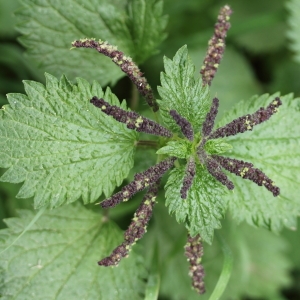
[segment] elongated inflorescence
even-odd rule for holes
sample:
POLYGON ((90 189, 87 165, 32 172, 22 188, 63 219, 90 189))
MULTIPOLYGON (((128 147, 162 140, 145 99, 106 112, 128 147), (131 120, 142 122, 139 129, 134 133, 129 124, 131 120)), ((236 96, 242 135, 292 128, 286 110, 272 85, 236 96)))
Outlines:
POLYGON ((182 133, 185 137, 191 141, 195 138, 194 137, 192 126, 191 123, 182 116, 178 114, 179 113, 175 110, 170 110, 170 114, 174 120, 181 129, 182 133))
POLYGON ((200 72, 202 75, 202 79, 203 85, 211 85, 213 79, 216 73, 223 55, 225 48, 225 39, 228 31, 230 27, 230 23, 229 22, 232 11, 228 5, 224 5, 226 6, 222 7, 219 13, 217 21, 215 25, 214 35, 209 41, 208 45, 208 49, 200 72))
POLYGON ((226 157, 219 156, 213 155, 213 159, 217 161, 222 167, 232 173, 245 179, 248 179, 260 186, 265 186, 273 195, 275 197, 279 195, 280 191, 279 187, 275 186, 273 181, 268 177, 260 170, 256 168, 254 168, 252 163, 242 161, 226 157))
POLYGON ((152 215, 153 209, 158 191, 159 184, 159 180, 151 185, 148 190, 144 197, 142 202, 139 207, 135 213, 133 218, 128 228, 124 234, 124 242, 113 250, 111 254, 107 257, 98 262, 99 265, 104 266, 115 266, 119 263, 122 258, 127 257, 130 251, 132 246, 146 233, 147 229, 147 225, 152 215))
POLYGON ((222 169, 220 165, 216 159, 210 156, 207 156, 206 159, 206 166, 209 173, 213 176, 220 182, 224 185, 230 190, 234 189, 234 184, 229 179, 226 174, 222 172, 222 169))
POLYGON ((202 294, 205 292, 204 277, 205 276, 204 269, 201 263, 202 258, 203 254, 203 246, 202 244, 200 235, 199 234, 194 237, 188 236, 187 244, 185 246, 185 254, 190 265, 189 270, 189 275, 191 276, 192 280, 192 285, 195 290, 200 294, 202 294))
POLYGON ((161 125, 147 118, 143 117, 137 113, 132 111, 126 111, 121 108, 117 106, 111 105, 103 99, 101 97, 100 99, 95 96, 89 101, 94 105, 102 110, 106 114, 113 117, 116 120, 122 123, 126 124, 127 128, 135 130, 139 132, 144 132, 150 134, 167 137, 172 137, 173 134, 167 129, 161 125))
POLYGON ((283 103, 277 96, 266 108, 261 108, 251 115, 249 114, 238 118, 211 133, 217 113, 219 102, 217 98, 214 98, 210 111, 207 113, 206 118, 203 124, 202 132, 203 136, 201 141, 197 149, 197 156, 202 164, 206 165, 208 172, 224 185, 230 190, 234 189, 234 185, 222 171, 223 168, 237 175, 254 182, 260 186, 264 185, 274 196, 278 196, 280 192, 280 189, 274 185, 273 181, 264 174, 261 170, 254 168, 251 163, 216 155, 207 155, 204 149, 204 145, 208 139, 219 138, 227 136, 235 135, 238 133, 242 133, 248 130, 252 130, 253 126, 257 125, 268 120, 274 114, 278 111, 278 107, 283 103))
POLYGON ((72 46, 78 48, 92 48, 96 50, 100 53, 112 59, 112 60, 131 80, 135 85, 140 93, 146 100, 148 104, 153 110, 155 113, 159 108, 151 88, 143 74, 138 67, 132 60, 130 57, 124 55, 124 53, 118 50, 116 46, 111 45, 107 42, 101 40, 97 41, 94 39, 80 39, 82 40, 77 40, 72 43, 72 46))
POLYGON ((106 208, 113 207, 122 202, 127 201, 135 194, 140 191, 144 190, 146 188, 150 185, 158 181, 173 165, 177 157, 170 157, 151 167, 144 172, 138 173, 134 176, 134 181, 123 187, 120 192, 116 193, 111 197, 102 202, 101 203, 101 207, 106 208))
POLYGON ((210 111, 207 113, 206 118, 203 124, 202 131, 203 137, 206 137, 210 135, 214 126, 215 119, 217 115, 218 111, 219 104, 219 100, 216 98, 214 98, 212 102, 212 105, 210 111))
POLYGON ((220 138, 228 136, 236 135, 238 133, 242 133, 253 129, 253 127, 266 121, 274 114, 278 111, 278 107, 283 104, 282 103, 281 99, 277 97, 265 108, 262 107, 254 113, 243 116, 236 119, 222 127, 219 128, 212 133, 209 137, 211 139, 216 138, 220 138))
POLYGON ((196 172, 196 168, 195 159, 192 157, 191 156, 187 164, 185 176, 183 180, 183 184, 180 191, 181 197, 182 199, 186 199, 187 197, 187 193, 190 188, 192 185, 194 177, 196 172))

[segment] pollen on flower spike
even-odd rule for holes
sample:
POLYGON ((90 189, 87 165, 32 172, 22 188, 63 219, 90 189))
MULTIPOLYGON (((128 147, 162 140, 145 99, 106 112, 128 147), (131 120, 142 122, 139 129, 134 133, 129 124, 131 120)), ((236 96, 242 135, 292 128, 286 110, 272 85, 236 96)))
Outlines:
POLYGON ((258 109, 255 113, 246 115, 238 118, 229 123, 224 126, 219 128, 212 133, 209 137, 209 139, 220 138, 235 135, 253 129, 253 127, 266 121, 273 115, 278 111, 278 107, 282 104, 280 98, 276 97, 266 108, 262 108, 258 109))
POLYGON ((192 236, 188 235, 188 239, 186 244, 185 247, 185 254, 189 262, 190 266, 190 270, 189 275, 191 276, 192 280, 192 285, 195 290, 200 294, 203 294, 205 291, 204 281, 203 280, 205 275, 204 270, 204 269, 201 263, 201 259, 203 255, 203 248, 201 239, 200 235, 194 236, 196 237, 190 237, 192 236))
POLYGON ((144 172, 138 173, 134 176, 134 181, 123 187, 120 192, 117 193, 99 204, 104 208, 113 207, 122 202, 127 201, 135 194, 140 191, 144 190, 146 188, 150 185, 156 182, 172 167, 177 157, 170 157, 151 167, 144 172))
POLYGON ((171 137, 172 133, 167 129, 161 125, 147 118, 141 116, 137 113, 132 111, 126 111, 121 108, 117 106, 111 105, 102 98, 98 99, 95 95, 90 101, 93 105, 99 108, 106 114, 112 117, 119 122, 126 124, 127 128, 135 130, 139 132, 144 132, 150 134, 162 136, 167 137, 171 137))
POLYGON ((273 181, 268 177, 260 170, 256 168, 254 168, 252 163, 242 161, 225 157, 213 155, 213 159, 219 163, 222 167, 232 173, 245 179, 248 179, 260 186, 265 186, 267 190, 269 190, 273 195, 275 197, 279 195, 280 191, 279 187, 275 186, 273 181))
POLYGON ((150 186, 148 191, 145 195, 142 202, 139 207, 135 213, 133 218, 128 228, 124 234, 124 242, 113 250, 109 256, 104 258, 97 263, 101 266, 117 266, 122 258, 128 257, 128 253, 130 252, 131 248, 135 243, 137 241, 142 238, 142 237, 147 230, 147 225, 152 215, 153 209, 158 191, 159 184, 159 180, 150 186))
POLYGON ((193 157, 191 157, 188 162, 185 176, 183 180, 183 184, 181 189, 180 192, 182 200, 187 198, 187 193, 190 188, 192 185, 194 177, 196 173, 196 166, 195 161, 193 157))

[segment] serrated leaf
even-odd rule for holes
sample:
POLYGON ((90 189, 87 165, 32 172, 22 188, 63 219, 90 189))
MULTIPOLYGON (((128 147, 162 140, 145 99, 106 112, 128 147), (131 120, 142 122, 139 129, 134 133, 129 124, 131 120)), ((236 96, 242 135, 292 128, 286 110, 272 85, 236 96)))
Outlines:
POLYGON ((159 149, 159 150, 155 153, 160 155, 164 154, 170 156, 174 156, 180 158, 186 158, 191 152, 192 144, 189 142, 185 140, 179 140, 177 141, 171 141, 167 143, 167 145, 159 149))
MULTIPOLYGON (((278 113, 271 117, 271 119, 257 126, 251 131, 224 139, 224 142, 231 144, 233 148, 229 156, 234 158, 239 159, 253 163, 255 167, 261 170, 279 186, 280 190, 280 195, 276 198, 267 190, 254 184, 250 181, 241 178, 231 174, 228 175, 235 185, 234 193, 227 196, 229 203, 229 207, 234 217, 239 221, 245 220, 250 224, 278 231, 284 226, 291 228, 296 228, 296 218, 300 213, 299 190, 300 176, 299 172, 300 166, 300 127, 299 123, 300 115, 300 98, 293 99, 293 94, 284 96, 280 97, 283 103, 280 107, 278 113)), ((238 117, 255 111, 260 107, 266 107, 279 94, 275 94, 270 96, 266 94, 259 97, 255 96, 249 100, 240 102, 232 111, 224 115, 217 127, 222 126, 227 123, 238 117)))
POLYGON ((138 62, 142 62, 146 60, 149 56, 157 52, 157 47, 166 37, 164 30, 167 24, 167 16, 163 15, 163 1, 159 0, 130 0, 128 9, 129 21, 129 27, 132 37, 132 41, 135 46, 135 60, 138 62))
MULTIPOLYGON (((51 75, 46 74, 46 87, 39 83, 31 81, 23 82, 28 96, 20 94, 8 94, 9 105, 1 109, 0 130, 1 141, 0 148, 0 166, 8 169, 0 180, 16 183, 25 181, 18 194, 18 198, 26 198, 34 196, 35 207, 40 207, 48 204, 52 207, 76 201, 81 196, 85 203, 93 202, 103 193, 107 196, 111 194, 115 187, 121 184, 133 165, 134 143, 138 133, 127 129, 125 125, 104 114, 100 110, 89 103, 92 96, 103 97, 110 103, 114 105, 120 105, 118 99, 114 96, 108 88, 105 95, 99 84, 95 82, 91 85, 83 79, 77 78, 77 84, 72 84, 64 77, 59 81, 51 75)), ((125 103, 121 105, 125 109, 125 103)))
MULTIPOLYGON (((6 251, 1 254, 0 263, 2 279, 0 286, 0 293, 3 299, 100 299, 141 299, 141 294, 145 288, 141 277, 144 276, 144 268, 135 253, 131 252, 129 258, 122 261, 118 268, 104 268, 97 265, 98 260, 108 255, 113 248, 122 241, 122 234, 115 224, 104 219, 98 214, 89 211, 80 205, 69 205, 62 208, 45 212, 33 226, 12 246, 6 251)), ((4 249, 14 241, 34 216, 33 212, 22 210, 20 218, 7 219, 8 229, 0 230, 0 251, 4 249)))
POLYGON ((214 229, 221 227, 220 219, 224 216, 225 209, 227 205, 227 200, 224 200, 219 196, 222 195, 224 190, 220 185, 207 171, 203 166, 197 164, 196 169, 196 174, 193 180, 193 183, 187 194, 187 199, 182 199, 180 195, 180 191, 185 173, 185 166, 173 169, 170 173, 166 186, 166 204, 169 208, 169 213, 174 213, 176 218, 179 223, 184 223, 192 236, 194 236, 199 233, 205 242, 212 243, 214 229))
POLYGON ((299 35, 300 21, 300 1, 298 0, 291 0, 285 3, 289 11, 290 15, 287 21, 288 21, 289 26, 289 30, 287 30, 287 34, 288 38, 293 42, 289 44, 290 47, 296 54, 295 58, 297 62, 300 62, 300 39, 299 35))
MULTIPOLYGON (((97 79, 103 86, 111 82, 115 82, 124 75, 109 59, 94 51, 84 49, 69 51, 72 42, 77 39, 94 37, 98 39, 106 40, 111 44, 116 45, 122 51, 133 58, 136 63, 140 64, 154 52, 164 36, 163 31, 166 24, 162 15, 161 5, 159 1, 145 5, 143 13, 138 16, 139 21, 133 21, 126 10, 128 0, 116 0, 110 1, 100 0, 96 2, 92 0, 81 1, 81 0, 50 1, 46 3, 42 0, 21 0, 22 8, 18 11, 17 16, 20 23, 17 28, 23 35, 20 39, 21 43, 26 47, 28 56, 36 61, 43 70, 58 76, 65 74, 72 79, 79 75, 90 81, 97 79), (155 32, 147 29, 142 32, 136 26, 143 24, 149 25, 149 22, 158 24, 154 27, 155 32), (142 56, 139 51, 143 50, 142 56)), ((131 7, 135 10, 140 4, 133 0, 131 7)), ((136 12, 132 15, 136 18, 136 12)))
POLYGON ((164 60, 165 73, 161 73, 161 86, 158 87, 158 91, 162 100, 158 100, 158 101, 162 118, 165 124, 173 131, 180 132, 180 129, 168 112, 172 109, 175 109, 179 114, 189 121, 192 125, 195 133, 200 131, 203 122, 211 104, 211 100, 210 98, 208 86, 202 86, 202 82, 200 78, 195 80, 194 75, 195 71, 195 67, 188 54, 187 46, 184 46, 179 49, 172 60, 165 57, 164 60))

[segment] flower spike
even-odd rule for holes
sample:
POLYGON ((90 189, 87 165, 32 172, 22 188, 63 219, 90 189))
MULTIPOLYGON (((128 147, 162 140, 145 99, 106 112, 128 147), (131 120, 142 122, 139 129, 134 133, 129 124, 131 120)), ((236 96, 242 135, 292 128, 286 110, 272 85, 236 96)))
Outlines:
POLYGON ((182 116, 175 110, 170 110, 170 114, 174 120, 181 129, 182 133, 185 137, 191 141, 195 138, 194 137, 192 126, 191 123, 182 116))
POLYGON ((112 60, 131 80, 135 85, 140 93, 146 100, 148 104, 153 110, 155 113, 159 108, 155 98, 152 90, 146 79, 136 64, 132 60, 130 57, 124 55, 124 53, 118 50, 116 46, 111 45, 107 42, 99 40, 98 42, 94 39, 84 39, 80 40, 77 40, 72 43, 72 46, 78 48, 91 48, 95 49, 100 53, 112 59, 112 60))
POLYGON ((158 191, 159 184, 159 180, 149 187, 149 189, 143 198, 143 200, 139 207, 135 213, 133 218, 128 228, 124 234, 124 242, 113 250, 110 256, 106 257, 97 263, 101 266, 117 266, 121 259, 128 256, 130 250, 137 240, 141 239, 146 232, 146 227, 152 215, 153 209, 158 191))
POLYGON ((195 161, 193 157, 191 157, 188 162, 185 176, 183 180, 183 184, 181 189, 180 192, 182 200, 187 198, 187 193, 190 188, 192 185, 193 181, 196 171, 196 166, 195 161))
POLYGON ((121 108, 117 106, 111 105, 102 98, 98 99, 95 95, 90 101, 93 105, 99 108, 106 114, 112 116, 116 120, 122 123, 125 123, 129 129, 133 129, 139 132, 144 132, 150 134, 162 136, 167 137, 172 137, 173 134, 167 129, 161 125, 147 118, 141 116, 137 113, 132 111, 126 111, 121 108))
POLYGON ((206 118, 203 124, 202 131, 203 136, 205 137, 209 136, 214 126, 215 119, 217 115, 218 112, 219 102, 218 98, 214 98, 212 102, 212 105, 210 111, 207 113, 206 118))
POLYGON ((243 178, 248 179, 260 186, 264 186, 272 193, 274 197, 278 196, 280 194, 280 190, 279 187, 275 186, 273 181, 268 177, 260 170, 256 168, 254 168, 252 163, 246 162, 239 160, 233 159, 226 157, 219 156, 213 155, 213 159, 217 161, 223 168, 234 174, 243 178))
POLYGON ((202 74, 202 81, 203 85, 211 85, 213 79, 216 73, 223 55, 225 48, 225 38, 230 27, 229 19, 232 11, 228 5, 226 5, 220 10, 217 21, 215 25, 214 35, 209 41, 208 45, 208 49, 204 60, 203 65, 201 68, 200 74, 202 74))
POLYGON ((116 194, 100 203, 102 208, 109 208, 113 207, 122 202, 128 201, 132 196, 138 192, 143 190, 150 185, 154 183, 164 175, 173 165, 177 157, 170 157, 151 167, 144 172, 138 173, 134 176, 134 181, 123 187, 120 192, 116 193, 116 194))
POLYGON ((242 133, 246 131, 252 130, 254 126, 266 121, 274 114, 278 111, 278 107, 283 104, 279 97, 277 97, 265 108, 261 107, 261 108, 251 115, 249 114, 238 118, 229 123, 224 126, 219 128, 212 133, 209 137, 209 139, 220 138, 227 136, 235 135, 238 133, 242 133))
POLYGON ((188 233, 188 238, 187 243, 185 246, 185 254, 189 262, 190 266, 190 270, 189 274, 192 278, 192 285, 195 290, 200 294, 206 293, 205 292, 205 288, 203 279, 205 275, 203 265, 202 267, 201 261, 203 254, 203 247, 200 235, 199 234, 194 237, 191 237, 188 233))
POLYGON ((232 190, 234 189, 234 185, 224 173, 222 172, 221 167, 217 160, 216 159, 209 156, 207 156, 206 159, 206 165, 208 172, 220 182, 224 185, 230 190, 232 190))

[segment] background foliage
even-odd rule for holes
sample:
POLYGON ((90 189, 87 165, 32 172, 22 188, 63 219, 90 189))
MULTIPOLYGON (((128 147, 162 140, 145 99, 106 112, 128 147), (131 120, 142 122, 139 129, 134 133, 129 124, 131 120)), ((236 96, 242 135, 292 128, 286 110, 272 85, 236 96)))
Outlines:
MULTIPOLYGON (((141 45, 129 44, 124 36, 129 35, 132 22, 139 22, 136 11, 128 9, 129 17, 125 26, 118 24, 113 28, 101 27, 94 19, 95 1, 81 1, 86 4, 86 9, 76 10, 80 15, 89 11, 90 19, 89 24, 83 24, 78 21, 76 30, 69 24, 71 30, 61 31, 56 40, 43 41, 45 53, 34 53, 36 44, 29 44, 28 38, 23 36, 19 43, 17 39, 20 34, 14 29, 17 22, 20 33, 27 34, 37 28, 51 30, 47 26, 41 27, 38 23, 50 21, 43 19, 43 12, 37 14, 35 10, 42 9, 48 12, 49 8, 43 6, 43 1, 21 1, 27 10, 21 10, 17 1, 0 0, 0 105, 8 103, 5 94, 9 92, 25 92, 21 80, 34 80, 45 84, 44 72, 56 70, 55 76, 60 77, 63 72, 72 80, 76 76, 81 76, 89 80, 96 79, 104 85, 123 77, 110 61, 105 60, 106 71, 102 73, 93 65, 101 60, 100 54, 87 52, 84 60, 76 60, 76 51, 68 51, 71 40, 88 36, 116 41, 120 49, 126 51, 139 62, 152 87, 159 85, 159 75, 163 68, 163 56, 173 57, 175 52, 186 43, 195 64, 200 68, 217 13, 221 5, 229 4, 234 12, 231 19, 232 27, 229 31, 225 55, 212 87, 211 94, 220 97, 221 113, 229 109, 240 100, 247 99, 256 94, 260 95, 266 92, 272 94, 278 91, 282 94, 293 93, 296 97, 300 96, 299 76, 300 72, 299 16, 300 0, 287 1, 277 0, 230 1, 192 0, 179 1, 165 0, 163 14, 170 15, 166 30, 168 37, 160 44, 162 37, 153 36, 157 44, 146 46, 153 49, 159 44, 159 53, 149 58, 138 55, 141 45), (59 61, 55 63, 46 54, 50 43, 59 52, 66 45, 65 54, 57 53, 68 66, 59 61), (25 17, 31 18, 31 23, 26 27, 19 22, 25 17), (90 29, 86 32, 79 32, 78 28, 86 26, 90 29), (71 59, 76 61, 76 71, 70 64, 71 59), (12 14, 17 10, 18 22, 12 14), (24 57, 25 46, 30 49, 24 57)), ((246 224, 236 225, 229 214, 222 223, 222 229, 216 232, 226 239, 234 255, 234 270, 223 299, 233 298, 242 299, 300 299, 300 294, 300 236, 299 231, 284 230, 279 236, 262 229, 255 229, 246 224)), ((141 242, 147 250, 129 259, 136 260, 136 271, 130 274, 131 284, 139 286, 138 296, 127 290, 119 292, 136 297, 142 295, 145 288, 140 278, 146 276, 139 264, 140 257, 146 257, 147 266, 154 281, 159 273, 161 282, 160 299, 200 299, 190 288, 190 279, 187 275, 188 266, 183 255, 183 248, 186 233, 183 225, 178 225, 175 221, 175 217, 170 217, 164 204, 164 195, 163 190, 159 196, 153 219, 150 224, 148 233, 141 242)), ((100 216, 98 207, 91 207, 89 211, 79 205, 74 205, 49 213, 60 219, 67 232, 66 224, 73 228, 83 228, 78 222, 83 222, 88 229, 95 227, 100 216), (82 220, 65 220, 73 211, 82 216, 82 220)), ((20 186, 8 183, 0 183, 0 220, 17 216, 17 209, 25 208, 32 211, 34 199, 15 199, 20 186)), ((207 299, 213 289, 221 270, 223 258, 217 238, 212 245, 205 245, 204 265, 206 272, 207 294, 201 299, 207 299)), ((129 203, 123 204, 110 212, 110 219, 125 229, 142 196, 138 195, 129 203)), ((35 215, 29 211, 21 213, 21 219, 11 219, 7 224, 10 228, 3 232, 2 239, 9 233, 16 237, 35 215)), ((142 151, 136 151, 134 169, 129 173, 129 178, 153 164, 155 151, 147 150, 147 155, 142 151)), ((39 263, 44 264, 46 257, 51 257, 50 253, 36 253, 30 247, 25 250, 26 259, 35 257, 29 267, 31 273, 22 276, 30 276, 38 270, 39 263)), ((112 90, 120 99, 131 98, 130 82, 124 77, 116 85, 112 85, 112 90)), ((96 261, 109 252, 120 238, 116 235, 116 241, 112 240, 107 245, 111 249, 98 249, 94 245, 96 241, 91 242, 91 254, 84 263, 90 259, 96 261)), ((85 251, 77 242, 76 233, 68 242, 76 247, 65 255, 72 255, 76 265, 76 256, 85 251)), ((39 235, 45 228, 37 223, 27 235, 36 242, 44 239, 39 235)), ((163 18, 156 24, 152 24, 153 33, 164 26, 167 19, 163 18)), ((17 255, 21 247, 25 247, 21 238, 13 249, 17 255)), ((8 256, 4 258, 11 261, 11 273, 15 272, 15 264, 19 263, 8 256)), ((95 278, 101 277, 108 278, 105 282, 109 288, 110 275, 92 274, 95 278)), ((136 108, 145 115, 145 106, 141 100, 136 108)), ((50 8, 55 17, 59 16, 54 3, 50 8)), ((126 274, 120 279, 119 284, 126 286, 126 274)), ((161 15, 160 7, 155 7, 154 14, 161 15)), ((68 291, 61 288, 61 297, 65 296, 68 291)), ((43 276, 37 286, 43 287, 43 276)), ((66 285, 73 284, 71 275, 66 285)), ((112 9, 109 15, 105 15, 102 20, 113 15, 112 9)), ((125 1, 116 0, 111 3, 125 3, 125 1)), ((67 4, 64 13, 68 13, 70 8, 67 4)), ((66 23, 61 23, 60 27, 65 29, 66 23)), ((122 14, 123 9, 121 5, 118 14, 122 14)), ((137 38, 142 32, 134 32, 137 38)), ((151 34, 151 27, 148 23, 147 28, 151 34)), ((118 231, 114 225, 109 224, 114 230, 118 231)), ((94 272, 91 267, 85 272, 94 272)), ((2 221, 1 228, 7 227, 2 221)), ((6 240, 5 248, 11 240, 6 240)), ((95 12, 100 10, 99 3, 95 12)), ((61 264, 58 257, 57 264, 61 264)), ((47 272, 54 272, 51 268, 47 272)), ((130 261, 125 260, 124 265, 130 261)), ((77 269, 79 275, 80 265, 77 269)), ((100 268, 95 272, 101 272, 100 268)))

